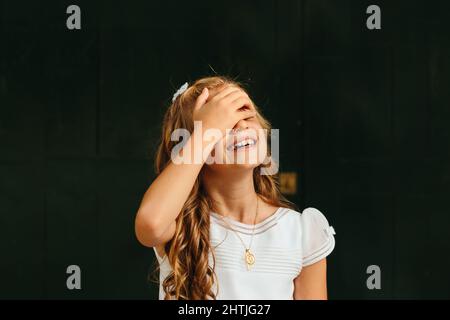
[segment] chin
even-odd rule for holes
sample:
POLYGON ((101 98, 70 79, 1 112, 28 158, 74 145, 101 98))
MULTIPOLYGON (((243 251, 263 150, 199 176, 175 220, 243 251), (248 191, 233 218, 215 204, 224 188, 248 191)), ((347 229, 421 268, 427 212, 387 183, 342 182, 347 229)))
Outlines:
POLYGON ((231 164, 210 164, 206 166, 212 171, 215 172, 227 173, 225 172, 238 171, 243 172, 248 171, 252 171, 260 165, 262 163, 240 163, 238 164, 235 163, 231 164))

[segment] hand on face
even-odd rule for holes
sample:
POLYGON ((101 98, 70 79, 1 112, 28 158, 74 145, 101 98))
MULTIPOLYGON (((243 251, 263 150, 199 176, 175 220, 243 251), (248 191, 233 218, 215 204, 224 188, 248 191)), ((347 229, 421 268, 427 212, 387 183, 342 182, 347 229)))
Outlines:
POLYGON ((219 129, 224 136, 226 129, 233 129, 239 121, 256 116, 256 111, 251 100, 245 92, 240 88, 236 86, 227 84, 219 88, 210 91, 209 89, 205 88, 198 98, 195 104, 193 114, 193 121, 202 121, 202 126, 205 130, 214 128, 219 129))
POLYGON ((240 88, 234 85, 226 85, 211 90, 205 89, 198 98, 194 111, 194 121, 202 121, 202 128, 205 130, 213 128, 218 129, 222 132, 222 139, 219 140, 216 145, 220 149, 219 153, 212 151, 211 156, 215 157, 224 158, 229 157, 233 154, 240 157, 245 156, 248 160, 250 153, 257 154, 254 152, 264 145, 265 137, 259 141, 261 137, 258 131, 261 128, 254 105, 246 93, 240 88), (227 134, 227 129, 236 129, 227 134))

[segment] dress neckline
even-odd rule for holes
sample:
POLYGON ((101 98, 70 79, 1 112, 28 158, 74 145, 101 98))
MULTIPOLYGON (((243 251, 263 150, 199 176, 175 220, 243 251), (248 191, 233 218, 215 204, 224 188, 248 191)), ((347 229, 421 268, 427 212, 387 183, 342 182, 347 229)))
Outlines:
POLYGON ((223 216, 213 211, 210 212, 212 216, 220 220, 223 218, 224 219, 230 224, 233 226, 239 227, 244 229, 251 230, 255 229, 255 231, 264 226, 265 226, 271 222, 281 214, 283 207, 279 207, 276 211, 261 221, 255 224, 249 224, 238 221, 232 218, 223 216))

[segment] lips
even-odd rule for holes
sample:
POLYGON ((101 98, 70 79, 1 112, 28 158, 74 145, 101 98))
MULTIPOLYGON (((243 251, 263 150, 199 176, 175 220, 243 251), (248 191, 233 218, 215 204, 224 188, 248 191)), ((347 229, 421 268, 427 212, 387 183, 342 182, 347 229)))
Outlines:
POLYGON ((246 131, 248 132, 244 132, 233 135, 228 138, 229 140, 227 143, 227 150, 230 151, 239 150, 246 147, 250 147, 256 144, 258 140, 257 136, 254 132, 246 131))
POLYGON ((246 146, 250 146, 256 144, 256 141, 253 139, 246 139, 242 141, 233 145, 233 149, 239 149, 246 146))

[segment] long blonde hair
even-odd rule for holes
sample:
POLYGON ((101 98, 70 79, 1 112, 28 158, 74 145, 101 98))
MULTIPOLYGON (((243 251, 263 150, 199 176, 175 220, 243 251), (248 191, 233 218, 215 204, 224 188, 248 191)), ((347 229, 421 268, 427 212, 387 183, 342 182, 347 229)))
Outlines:
MULTIPOLYGON (((191 191, 181 211, 176 220, 176 230, 174 236, 165 246, 165 251, 172 270, 163 282, 162 286, 165 293, 165 299, 217 299, 212 286, 217 281, 214 270, 215 259, 210 243, 210 212, 213 206, 203 187, 199 174, 191 191), (208 256, 211 251, 214 263, 210 267, 208 256)), ((171 134, 175 129, 184 128, 192 133, 194 128, 192 111, 195 101, 205 87, 212 89, 225 84, 233 84, 243 89, 241 84, 229 78, 223 76, 204 77, 196 81, 170 105, 165 114, 162 129, 162 138, 157 150, 155 161, 155 168, 156 174, 160 174, 169 163, 172 149, 177 142, 171 140, 171 134)), ((255 189, 260 198, 273 206, 293 208, 296 207, 282 195, 279 189, 277 175, 262 175, 258 172, 262 164, 253 171, 255 189)), ((270 124, 261 114, 256 105, 257 117, 261 124, 262 128, 267 129, 270 138, 270 124)))

